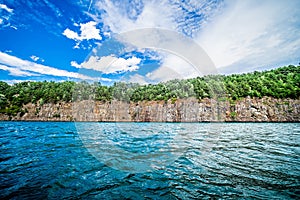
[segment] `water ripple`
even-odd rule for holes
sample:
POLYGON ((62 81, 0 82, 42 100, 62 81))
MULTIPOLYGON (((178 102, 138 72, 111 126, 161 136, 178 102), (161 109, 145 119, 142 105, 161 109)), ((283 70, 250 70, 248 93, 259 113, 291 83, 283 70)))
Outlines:
POLYGON ((237 199, 300 199, 300 125, 296 123, 203 123, 186 123, 182 124, 162 123, 85 123, 88 136, 86 142, 82 143, 82 135, 78 135, 77 130, 74 123, 44 122, 0 122, 0 199, 158 199, 237 199), (107 161, 94 157, 95 153, 105 155, 112 164, 125 163, 128 170, 121 171, 110 167, 107 161), (133 171, 137 167, 146 167, 151 170, 140 173, 133 171), (151 166, 136 166, 135 160, 145 161, 145 165, 151 162, 151 166), (111 144, 115 145, 119 150, 111 149, 111 144), (127 154, 120 154, 125 150, 127 154), (170 162, 164 161, 170 158, 170 162))

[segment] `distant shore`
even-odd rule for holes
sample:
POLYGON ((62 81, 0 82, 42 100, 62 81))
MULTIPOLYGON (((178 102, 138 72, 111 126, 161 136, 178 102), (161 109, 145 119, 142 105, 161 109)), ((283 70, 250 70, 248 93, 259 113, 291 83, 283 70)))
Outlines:
POLYGON ((85 81, 79 82, 68 81, 60 82, 33 82, 27 81, 10 85, 0 80, 0 120, 15 121, 92 121, 115 122, 300 122, 300 66, 289 65, 284 67, 262 72, 255 71, 247 74, 217 75, 210 75, 188 79, 176 79, 155 84, 141 85, 137 83, 115 82, 111 86, 103 85, 99 82, 90 83, 85 81))
POLYGON ((116 101, 106 102, 86 100, 70 103, 62 102, 39 105, 30 103, 23 106, 25 113, 19 113, 14 116, 9 116, 5 114, 0 114, 0 121, 56 121, 111 122, 300 122, 300 99, 278 99, 270 97, 256 98, 247 97, 232 102, 225 100, 221 101, 217 101, 213 99, 206 98, 199 100, 195 98, 179 99, 175 101, 155 101, 129 102, 116 101))

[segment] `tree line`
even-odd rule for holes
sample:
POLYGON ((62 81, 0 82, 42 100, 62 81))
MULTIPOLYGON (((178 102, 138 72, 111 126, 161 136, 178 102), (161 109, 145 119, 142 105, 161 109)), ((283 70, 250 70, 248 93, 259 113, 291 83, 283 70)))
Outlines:
POLYGON ((289 65, 284 67, 261 72, 256 71, 251 73, 227 75, 211 75, 189 79, 179 80, 173 80, 156 84, 141 85, 134 83, 117 82, 110 86, 101 85, 101 83, 75 82, 70 81, 58 82, 48 81, 38 82, 22 82, 10 85, 0 80, 0 113, 5 113, 11 115, 27 112, 22 107, 26 104, 31 103, 43 105, 45 103, 70 102, 91 99, 101 101, 106 101, 117 100, 131 102, 158 100, 173 100, 194 97, 199 99, 206 98, 225 98, 231 100, 236 100, 247 96, 260 98, 266 96, 277 98, 299 98, 300 94, 300 66, 289 65))

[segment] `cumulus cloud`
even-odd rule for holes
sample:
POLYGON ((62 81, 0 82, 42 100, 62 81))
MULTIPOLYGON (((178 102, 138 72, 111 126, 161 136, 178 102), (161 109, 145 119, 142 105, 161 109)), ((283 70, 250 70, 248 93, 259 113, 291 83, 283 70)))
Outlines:
POLYGON ((13 11, 14 10, 8 7, 8 6, 4 4, 0 4, 0 9, 6 10, 7 12, 12 13, 13 11))
POLYGON ((81 23, 79 24, 80 28, 80 33, 78 34, 77 32, 73 31, 68 28, 64 30, 63 35, 65 35, 67 38, 72 39, 76 41, 90 40, 91 39, 101 40, 102 38, 100 34, 100 30, 96 28, 97 23, 93 21, 92 21, 85 23, 81 23))
POLYGON ((70 64, 72 66, 76 68, 81 68, 81 65, 79 64, 75 61, 71 61, 70 64))
POLYGON ((36 74, 49 75, 63 77, 77 78, 80 79, 94 80, 94 78, 88 76, 73 72, 65 71, 67 70, 62 70, 48 66, 43 65, 33 62, 25 60, 23 60, 17 57, 1 52, 0 53, 0 64, 2 64, 2 68, 3 70, 10 71, 13 75, 13 73, 25 76, 28 75, 36 74))
POLYGON ((100 57, 96 56, 92 56, 86 61, 79 65, 77 63, 73 62, 73 66, 77 66, 77 68, 81 68, 90 69, 102 72, 106 74, 118 73, 127 72, 131 72, 136 70, 139 69, 138 63, 139 64, 141 60, 142 59, 133 56, 127 59, 123 58, 118 58, 112 55, 110 56, 106 56, 100 57))
POLYGON ((299 59, 300 49, 300 39, 298 35, 300 20, 298 16, 300 11, 300 2, 295 0, 287 2, 283 1, 278 1, 274 2, 269 0, 261 1, 246 0, 244 1, 226 1, 226 7, 212 21, 212 23, 208 24, 199 34, 197 40, 203 47, 214 62, 217 67, 229 67, 240 66, 234 70, 245 71, 254 67, 281 64, 285 62, 289 62, 294 59, 299 59))

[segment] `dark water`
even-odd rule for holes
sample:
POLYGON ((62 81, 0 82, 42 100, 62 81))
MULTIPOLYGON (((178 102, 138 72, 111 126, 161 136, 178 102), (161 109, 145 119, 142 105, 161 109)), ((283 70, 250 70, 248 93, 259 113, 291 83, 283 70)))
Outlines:
POLYGON ((217 124, 203 123, 179 124, 173 123, 75 123, 27 122, 0 122, 0 199, 172 199, 220 199, 235 198, 250 199, 254 198, 263 199, 300 199, 300 123, 229 123, 217 124))

